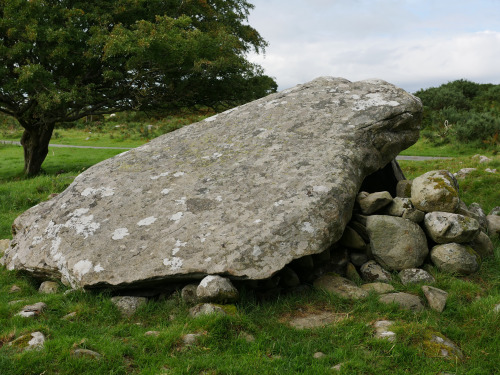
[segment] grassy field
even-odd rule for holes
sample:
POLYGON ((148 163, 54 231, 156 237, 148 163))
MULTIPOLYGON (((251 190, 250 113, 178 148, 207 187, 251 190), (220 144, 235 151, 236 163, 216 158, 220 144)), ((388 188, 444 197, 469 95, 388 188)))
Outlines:
MULTIPOLYGON (((233 315, 224 317, 210 316, 194 319, 189 317, 188 308, 176 294, 164 299, 152 299, 131 318, 123 318, 110 301, 110 294, 75 292, 64 294, 66 288, 61 285, 59 294, 41 295, 37 290, 40 282, 26 275, 0 268, 0 374, 265 374, 333 374, 332 366, 342 363, 340 374, 496 374, 500 366, 498 351, 500 344, 500 314, 493 312, 493 307, 500 302, 500 241, 495 241, 495 257, 484 260, 480 272, 470 276, 456 278, 432 268, 436 287, 447 291, 449 295, 446 309, 441 314, 429 309, 419 313, 412 313, 379 303, 375 295, 361 301, 345 300, 315 289, 301 295, 287 295, 268 302, 257 301, 251 294, 244 293, 233 315), (329 311, 345 315, 347 319, 327 327, 310 330, 296 330, 287 323, 291 318, 318 311, 329 311), (433 331, 440 332, 456 343, 464 353, 464 360, 441 359, 432 348, 424 344, 425 338, 433 331), (40 330, 48 338, 42 351, 22 351, 6 344, 16 338, 40 330), (372 323, 380 318, 396 321, 397 342, 374 339, 372 323), (48 305, 47 310, 34 320, 14 315, 25 305, 42 301, 48 305), (100 359, 72 357, 72 352, 77 348, 91 349, 103 355, 100 359), (193 346, 182 345, 182 336, 189 333, 197 333, 201 335, 193 346), (21 287, 21 292, 10 293, 13 284, 21 287), (66 314, 76 312, 73 319, 62 319, 66 314), (326 355, 319 359, 312 357, 318 351, 326 355), (158 331, 158 336, 144 335, 149 331, 158 331), (246 340, 250 334, 255 340, 246 340)), ((121 152, 117 150, 87 150, 52 148, 44 165, 45 175, 31 179, 22 178, 22 149, 18 146, 0 146, 0 238, 10 238, 10 226, 14 218, 25 210, 67 187, 76 175, 95 163, 121 152)), ((500 203, 500 173, 486 173, 485 168, 500 168, 498 156, 486 166, 470 158, 476 151, 448 160, 417 162, 404 161, 400 163, 407 177, 411 178, 433 169, 448 169, 453 172, 465 167, 479 168, 461 182, 462 198, 466 203, 479 202, 487 211, 500 203)), ((408 291, 425 299, 419 286, 403 286, 395 274, 392 284, 397 291, 408 291)), ((107 138, 105 146, 120 146, 120 140, 107 138)))

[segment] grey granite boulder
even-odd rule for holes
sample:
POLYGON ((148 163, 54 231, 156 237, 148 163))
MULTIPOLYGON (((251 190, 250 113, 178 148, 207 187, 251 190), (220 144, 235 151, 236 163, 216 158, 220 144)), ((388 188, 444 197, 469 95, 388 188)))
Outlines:
POLYGON ((426 212, 438 211, 451 212, 456 212, 460 202, 458 191, 458 184, 455 178, 449 171, 442 170, 428 172, 414 179, 411 188, 411 200, 416 209, 426 212))
POLYGON ((450 243, 448 244, 438 245, 433 247, 430 254, 432 262, 441 270, 449 273, 470 274, 479 270, 481 262, 479 255, 469 246, 456 243, 450 243))
POLYGON ((197 299, 202 302, 206 302, 229 303, 237 301, 239 297, 238 291, 233 285, 229 279, 220 276, 214 275, 209 275, 204 278, 197 287, 196 294, 197 299))
POLYGON ((57 293, 59 287, 58 283, 51 281, 45 281, 40 285, 39 290, 40 293, 49 294, 53 294, 57 293))
POLYGON ((157 138, 144 145, 97 164, 78 176, 66 190, 57 196, 32 208, 16 219, 13 225, 14 240, 2 259, 7 268, 28 270, 43 278, 58 278, 75 288, 124 288, 182 279, 200 279, 207 275, 221 274, 236 279, 264 279, 271 276, 293 260, 304 256, 323 252, 339 239, 351 217, 355 199, 365 178, 389 164, 404 149, 418 140, 422 106, 419 99, 384 81, 372 80, 353 82, 340 78, 323 77, 232 109, 157 138))
POLYGON ((146 303, 147 299, 143 297, 127 296, 117 296, 111 298, 111 301, 125 317, 130 317, 135 314, 138 308, 146 303))
POLYGON ((440 312, 444 310, 446 303, 448 295, 446 291, 430 286, 424 285, 422 289, 430 307, 434 310, 440 312))
POLYGON ((435 211, 437 212, 426 213, 424 220, 424 224, 428 234, 433 241, 437 243, 449 243, 453 242, 458 243, 468 242, 473 240, 480 230, 478 220, 458 214, 435 211))
POLYGON ((419 297, 411 294, 400 292, 397 293, 392 293, 384 294, 379 297, 379 301, 386 304, 390 304, 394 303, 398 305, 402 309, 411 311, 416 312, 424 310, 424 306, 421 301, 419 297))
POLYGON ((364 298, 368 296, 368 292, 367 292, 359 287, 352 281, 337 275, 333 274, 328 274, 320 277, 314 281, 314 287, 321 289, 336 295, 343 298, 352 299, 360 299, 364 298))
POLYGON ((417 224, 409 220, 397 217, 380 215, 368 216, 366 226, 370 237, 372 254, 378 263, 388 270, 400 270, 408 268, 414 268, 420 266, 423 262, 428 253, 427 240, 424 232, 417 224))
POLYGON ((386 191, 376 192, 371 194, 364 192, 360 192, 357 197, 357 202, 361 208, 361 212, 366 215, 369 215, 385 207, 391 203, 393 199, 390 193, 386 191))
POLYGON ((370 260, 362 265, 360 269, 361 277, 362 275, 363 280, 371 282, 377 281, 378 282, 385 282, 387 283, 391 281, 392 277, 390 273, 384 269, 374 260, 370 260))
POLYGON ((488 233, 491 236, 500 236, 500 216, 496 215, 488 215, 486 218, 487 221, 488 233))
POLYGON ((480 255, 481 259, 483 259, 494 255, 494 247, 493 243, 487 234, 481 231, 479 233, 469 244, 474 250, 478 254, 480 255))
POLYGON ((426 271, 422 269, 414 268, 406 269, 399 272, 399 276, 402 284, 405 285, 415 284, 422 283, 435 283, 435 278, 426 271))

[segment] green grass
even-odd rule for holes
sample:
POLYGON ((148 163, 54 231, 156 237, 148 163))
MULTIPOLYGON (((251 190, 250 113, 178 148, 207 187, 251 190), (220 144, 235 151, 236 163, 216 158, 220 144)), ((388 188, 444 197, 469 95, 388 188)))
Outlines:
POLYGON ((421 156, 454 157, 472 156, 476 154, 486 155, 487 156, 496 155, 500 149, 498 145, 481 148, 479 149, 472 144, 452 142, 441 144, 437 144, 424 137, 421 137, 416 144, 401 152, 401 155, 421 156))
MULTIPOLYGON (((348 301, 320 291, 312 291, 306 294, 282 296, 272 301, 258 302, 251 295, 244 293, 234 316, 222 317, 212 316, 195 319, 189 317, 188 308, 176 294, 166 299, 151 300, 131 318, 121 317, 106 293, 63 292, 66 288, 61 285, 60 292, 50 296, 37 293, 39 282, 22 273, 0 269, 0 375, 36 374, 300 374, 332 374, 331 367, 343 362, 341 374, 434 374, 441 373, 490 375, 498 372, 500 365, 498 350, 500 346, 500 315, 492 312, 493 307, 500 302, 500 240, 495 243, 495 257, 485 260, 480 271, 474 275, 457 278, 432 269, 438 287, 449 292, 447 307, 441 314, 429 309, 417 314, 380 304, 374 294, 364 301, 348 301), (349 318, 338 324, 318 329, 301 331, 290 328, 286 319, 308 312, 325 310, 349 314, 349 318), (463 361, 448 360, 436 357, 422 341, 431 330, 440 332, 459 345, 465 356, 463 361), (48 338, 42 351, 23 352, 6 344, 19 336, 41 330, 48 338), (393 343, 374 339, 371 323, 378 319, 390 319, 396 322, 397 341, 393 343), (49 308, 40 316, 32 320, 15 316, 23 305, 44 301, 49 308), (86 348, 99 352, 103 357, 99 359, 73 358, 71 354, 75 348, 86 348), (200 333, 199 341, 189 348, 181 344, 183 334, 200 333), (22 288, 21 293, 8 293, 13 284, 22 288), (60 319, 70 312, 77 312, 73 320, 60 319), (327 355, 321 359, 312 358, 319 350, 327 355), (145 336, 146 331, 160 331, 159 336, 145 336), (243 333, 252 335, 256 341, 246 342, 243 333), (7 302, 25 300, 12 306, 7 302)), ((44 165, 45 175, 30 179, 22 177, 22 148, 13 146, 0 146, 0 238, 10 238, 10 226, 14 218, 29 207, 64 189, 76 175, 88 167, 121 151, 117 150, 88 150, 52 148, 44 165)), ((454 172, 465 167, 477 167, 478 171, 461 181, 462 197, 467 203, 480 202, 486 210, 500 203, 498 177, 483 171, 486 167, 500 169, 498 159, 486 166, 478 164, 468 156, 446 160, 400 163, 407 177, 412 178, 431 169, 448 169, 454 172)), ((421 289, 415 286, 402 286, 395 274, 393 284, 396 290, 414 293, 424 299, 421 289)))

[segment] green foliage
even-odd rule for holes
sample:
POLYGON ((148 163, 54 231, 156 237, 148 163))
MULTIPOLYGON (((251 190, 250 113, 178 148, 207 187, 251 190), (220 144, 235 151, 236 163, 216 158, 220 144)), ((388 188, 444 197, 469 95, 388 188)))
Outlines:
MULTIPOLYGON (((0 111, 16 118, 26 131, 22 141, 25 148, 34 150, 31 157, 43 158, 55 123, 73 121, 88 115, 118 112, 128 109, 175 108, 197 105, 220 106, 228 107, 258 98, 276 90, 277 86, 273 79, 264 75, 261 67, 247 61, 246 54, 252 50, 259 52, 267 45, 258 32, 246 23, 251 4, 244 0, 212 0, 208 1, 124 0, 109 1, 87 0, 3 0, 0 4, 0 111)), ((32 174, 37 173, 35 164, 32 174)))
POLYGON ((496 149, 499 143, 498 138, 500 131, 500 85, 484 84, 479 84, 465 80, 457 80, 440 86, 440 87, 421 90, 414 94, 422 100, 424 107, 424 112, 422 124, 423 130, 422 135, 431 140, 435 145, 458 142, 473 143, 475 147, 480 146, 484 148, 496 149))

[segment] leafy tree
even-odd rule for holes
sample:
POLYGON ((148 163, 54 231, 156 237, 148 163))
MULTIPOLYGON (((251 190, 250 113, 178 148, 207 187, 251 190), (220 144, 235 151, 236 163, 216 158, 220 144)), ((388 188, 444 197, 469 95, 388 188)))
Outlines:
POLYGON ((88 115, 111 113, 130 109, 171 108, 190 106, 197 104, 212 106, 218 104, 229 106, 260 97, 277 90, 273 79, 263 74, 262 68, 247 61, 246 54, 251 51, 261 52, 267 45, 258 32, 246 23, 249 10, 254 6, 243 0, 0 0, 0 111, 16 118, 25 130, 21 140, 24 150, 26 175, 38 174, 48 151, 48 146, 55 124, 75 120, 88 115))

